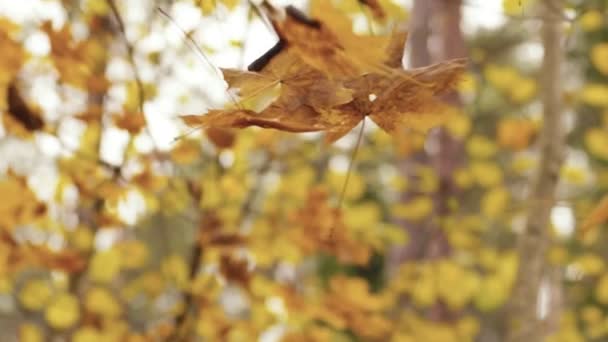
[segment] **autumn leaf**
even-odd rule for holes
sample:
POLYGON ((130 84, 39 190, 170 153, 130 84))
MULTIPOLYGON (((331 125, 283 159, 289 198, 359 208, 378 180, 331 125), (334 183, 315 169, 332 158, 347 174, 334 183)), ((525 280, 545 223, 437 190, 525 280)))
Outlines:
POLYGON ((7 92, 8 114, 29 131, 34 131, 41 130, 44 126, 44 122, 38 113, 36 112, 26 103, 17 87, 16 82, 12 81, 8 87, 7 92))
POLYGON ((215 127, 211 127, 204 130, 207 137, 217 148, 221 149, 225 149, 229 148, 233 146, 236 140, 236 134, 234 130, 230 129, 221 128, 215 127))
POLYGON ((292 50, 308 64, 322 72, 330 78, 338 78, 358 76, 366 72, 375 71, 379 72, 385 57, 385 51, 390 39, 384 36, 359 36, 353 33, 350 20, 334 9, 328 1, 312 3, 314 18, 310 18, 291 5, 286 7, 284 12, 263 2, 276 32, 288 51, 292 50))
POLYGON ((239 285, 243 286, 244 288, 248 288, 250 283, 251 277, 251 273, 249 269, 248 261, 245 259, 237 259, 236 257, 228 255, 222 255, 220 259, 220 271, 223 276, 229 281, 234 282, 239 285))
POLYGON ((373 15, 376 19, 383 19, 387 16, 384 10, 378 0, 358 0, 358 2, 370 9, 373 15))
POLYGON ((51 270, 60 270, 69 273, 79 272, 85 268, 87 263, 85 258, 79 252, 71 250, 54 251, 49 249, 48 247, 40 246, 28 246, 26 253, 31 256, 33 262, 51 270))
POLYGON ((237 128, 244 128, 252 126, 256 126, 264 128, 271 128, 294 133, 321 131, 328 128, 315 122, 318 118, 318 113, 309 107, 302 108, 295 115, 285 112, 281 113, 273 112, 269 115, 262 113, 256 113, 255 111, 242 109, 224 110, 210 110, 206 115, 187 115, 179 117, 188 125, 195 127, 237 128))
MULTIPOLYGON (((449 91, 456 85, 465 65, 465 59, 456 59, 423 68, 404 71, 395 69, 395 75, 368 74, 345 82, 343 86, 354 92, 352 101, 335 107, 326 108, 322 106, 338 101, 330 101, 327 96, 323 96, 323 100, 318 100, 305 95, 303 100, 294 90, 293 95, 282 96, 260 113, 246 109, 212 110, 202 116, 189 115, 180 117, 190 126, 230 128, 242 128, 253 126, 276 129, 291 132, 327 131, 327 142, 335 141, 350 131, 367 115, 383 129, 391 134, 396 134, 407 128, 419 131, 425 131, 443 122, 449 107, 436 97, 449 91)), ((254 91, 245 84, 246 91, 254 91)), ((233 80, 234 85, 242 81, 233 80)), ((329 99, 335 99, 330 94, 329 99)))
POLYGON ((355 91, 355 99, 351 102, 331 110, 324 115, 332 116, 348 114, 349 120, 343 120, 342 124, 333 126, 328 132, 327 141, 335 141, 355 127, 365 116, 369 116, 376 124, 388 133, 393 135, 401 133, 405 129, 423 132, 444 122, 450 107, 437 97, 453 89, 465 67, 465 59, 455 59, 426 67, 404 71, 412 78, 399 75, 401 71, 396 70, 396 75, 389 77, 378 74, 368 74, 344 84, 355 91))
POLYGON ((351 91, 343 87, 340 82, 330 80, 324 77, 324 74, 308 65, 298 56, 292 53, 280 51, 271 55, 266 54, 256 61, 250 69, 256 69, 258 72, 229 69, 222 69, 223 76, 231 89, 237 90, 238 95, 247 100, 257 97, 276 86, 280 86, 280 96, 272 103, 276 106, 284 107, 288 111, 303 105, 310 106, 314 108, 327 108, 346 103, 352 99, 351 91))
POLYGON ((144 128, 146 124, 146 120, 143 113, 139 112, 134 112, 132 113, 126 113, 119 115, 113 117, 115 123, 117 127, 123 129, 127 131, 133 135, 137 134, 144 128))
POLYGON ((581 231, 584 233, 588 232, 590 228, 608 221, 608 194, 601 199, 601 200, 584 220, 580 227, 581 231))

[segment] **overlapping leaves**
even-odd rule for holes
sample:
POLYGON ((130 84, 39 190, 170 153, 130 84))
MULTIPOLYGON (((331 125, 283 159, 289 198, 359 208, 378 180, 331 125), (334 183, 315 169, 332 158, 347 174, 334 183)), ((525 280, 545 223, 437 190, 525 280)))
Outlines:
POLYGON ((195 127, 242 128, 254 126, 292 132, 327 132, 326 140, 332 142, 345 135, 367 116, 388 133, 397 134, 405 129, 424 131, 441 123, 447 108, 438 96, 452 89, 456 84, 465 66, 465 60, 455 59, 423 68, 404 70, 400 67, 406 34, 396 29, 391 36, 359 36, 352 33, 349 19, 341 16, 327 4, 319 3, 315 8, 321 7, 326 8, 317 19, 311 19, 292 7, 287 7, 284 14, 276 9, 267 6, 267 12, 280 39, 277 44, 249 66, 249 71, 229 69, 221 70, 229 86, 239 97, 233 108, 208 111, 207 115, 189 115, 181 117, 187 124, 195 127))

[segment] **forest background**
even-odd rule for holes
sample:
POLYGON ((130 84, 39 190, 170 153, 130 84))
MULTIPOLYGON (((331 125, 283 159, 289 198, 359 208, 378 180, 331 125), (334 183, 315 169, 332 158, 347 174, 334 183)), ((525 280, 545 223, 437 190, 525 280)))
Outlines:
POLYGON ((377 0, 246 1, 21 0, 0 2, 0 341, 446 341, 608 341, 608 284, 606 223, 608 211, 608 0, 377 0), (265 62, 246 67, 264 54, 265 62))

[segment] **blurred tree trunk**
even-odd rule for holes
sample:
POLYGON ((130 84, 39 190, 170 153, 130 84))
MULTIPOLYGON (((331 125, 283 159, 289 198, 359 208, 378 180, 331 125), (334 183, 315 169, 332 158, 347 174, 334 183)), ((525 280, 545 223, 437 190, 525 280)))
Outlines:
MULTIPOLYGON (((550 223, 550 212, 555 203, 555 194, 564 152, 564 138, 562 112, 560 69, 563 53, 561 45, 563 36, 561 28, 562 20, 561 2, 554 0, 542 0, 540 12, 543 17, 542 40, 544 47, 544 55, 541 84, 543 107, 543 124, 540 140, 540 156, 539 165, 529 197, 529 210, 525 230, 519 239, 519 267, 513 295, 508 314, 510 327, 507 338, 508 341, 541 341, 549 334, 550 316, 554 317, 559 314, 554 308, 549 316, 541 317, 540 313, 547 310, 547 306, 541 310, 539 300, 541 288, 554 289, 553 283, 543 287, 543 281, 549 279, 550 267, 546 260, 546 253, 551 242, 550 223)), ((547 294, 548 298, 555 298, 555 294, 547 294)))
MULTIPOLYGON (((396 251, 391 261, 393 269, 402 262, 417 260, 434 260, 450 256, 451 250, 447 238, 437 218, 446 217, 449 213, 448 202, 456 193, 452 178, 453 172, 463 159, 462 143, 454 139, 443 129, 437 129, 428 136, 428 144, 437 147, 429 151, 423 150, 401 161, 401 169, 404 176, 409 179, 411 184, 417 184, 417 169, 422 166, 433 168, 439 180, 439 188, 433 196, 435 206, 434 211, 426 221, 402 222, 410 237, 410 243, 396 251)), ((409 67, 423 67, 446 59, 465 56, 466 48, 460 27, 461 13, 460 15, 461 0, 415 0, 408 37, 409 67)), ((450 319, 452 315, 443 303, 437 303, 429 313, 429 319, 436 320, 450 319)), ((402 194, 402 200, 406 202, 415 197, 425 194, 414 189, 402 194)), ((446 101, 457 106, 461 103, 457 93, 454 92, 445 97, 446 101)))

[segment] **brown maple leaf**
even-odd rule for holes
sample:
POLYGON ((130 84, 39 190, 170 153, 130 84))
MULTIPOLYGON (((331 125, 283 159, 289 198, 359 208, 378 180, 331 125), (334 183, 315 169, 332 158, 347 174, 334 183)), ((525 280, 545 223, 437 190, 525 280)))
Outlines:
POLYGON ((442 123, 445 118, 445 114, 449 112, 449 106, 442 101, 439 96, 451 91, 456 84, 466 65, 466 59, 455 59, 425 67, 403 71, 396 69, 394 77, 371 73, 349 81, 345 85, 355 91, 355 99, 351 102, 333 109, 322 116, 337 116, 349 118, 343 121, 343 125, 337 125, 328 130, 327 141, 331 142, 338 139, 347 133, 359 123, 365 116, 369 116, 376 124, 388 133, 393 135, 401 133, 403 129, 410 129, 423 132, 442 123), (406 73, 409 77, 403 77, 400 73, 406 73))
POLYGON ((286 110, 293 110, 302 104, 315 108, 328 108, 352 101, 352 91, 342 86, 341 82, 329 80, 318 70, 308 65, 300 58, 294 54, 280 49, 272 48, 251 65, 259 72, 230 69, 222 69, 223 76, 231 89, 235 89, 243 101, 252 100, 263 95, 276 86, 280 86, 280 96, 272 103, 286 110))
POLYGON ((382 44, 374 44, 352 33, 350 20, 338 15, 333 7, 325 2, 317 2, 316 8, 326 9, 324 23, 307 17, 293 7, 286 7, 286 17, 282 19, 278 10, 266 4, 266 8, 280 37, 279 42, 251 65, 248 71, 229 69, 222 70, 228 84, 241 98, 241 106, 253 100, 258 104, 262 100, 268 100, 268 91, 279 86, 280 95, 262 110, 243 108, 210 111, 204 116, 187 115, 181 118, 190 126, 226 128, 242 128, 254 126, 292 132, 304 132, 325 131, 329 142, 334 141, 346 134, 367 116, 390 134, 396 134, 407 128, 423 132, 441 123, 443 115, 448 112, 447 106, 437 97, 453 88, 466 65, 463 59, 452 60, 423 68, 408 70, 401 69, 403 49, 408 34, 398 27, 389 38, 384 37, 382 44), (382 65, 378 72, 363 72, 362 65, 382 65), (330 21, 333 15, 337 19, 331 23, 341 35, 334 34, 325 23, 330 21), (351 53, 355 58, 344 59, 351 53), (377 45, 383 46, 378 54, 377 45))
POLYGON ((395 75, 389 76, 373 73, 354 78, 344 83, 345 87, 350 88, 354 93, 354 99, 347 103, 329 108, 314 108, 297 101, 293 107, 288 103, 274 103, 259 113, 251 110, 238 109, 226 110, 212 110, 202 116, 188 115, 181 118, 190 126, 233 128, 243 128, 253 126, 276 129, 291 132, 327 131, 327 142, 333 142, 351 130, 368 115, 377 125, 390 134, 399 134, 404 128, 423 132, 441 123, 445 117, 445 113, 449 112, 448 106, 438 97, 454 88, 466 64, 465 59, 456 59, 421 68, 408 70, 394 70, 395 75), (401 74, 407 74, 406 78, 401 74))

